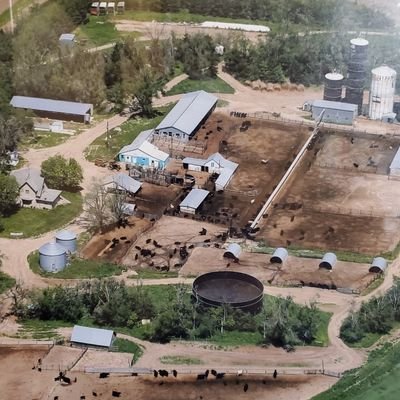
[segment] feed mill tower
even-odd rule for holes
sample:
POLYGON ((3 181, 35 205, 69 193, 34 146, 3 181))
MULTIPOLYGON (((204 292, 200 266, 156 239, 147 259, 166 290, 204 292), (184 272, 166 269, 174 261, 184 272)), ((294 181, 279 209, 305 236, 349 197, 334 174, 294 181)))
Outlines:
POLYGON ((325 74, 323 100, 338 102, 342 102, 342 94, 343 80, 344 78, 342 74, 334 72, 325 74))
POLYGON ((368 57, 368 41, 362 38, 356 38, 350 40, 351 49, 349 62, 348 63, 348 70, 346 82, 346 94, 343 102, 351 104, 356 104, 358 107, 358 114, 362 114, 363 97, 368 57))
POLYGON ((369 101, 369 117, 374 120, 381 120, 383 116, 393 112, 396 81, 397 72, 386 65, 384 65, 372 70, 372 77, 369 101))

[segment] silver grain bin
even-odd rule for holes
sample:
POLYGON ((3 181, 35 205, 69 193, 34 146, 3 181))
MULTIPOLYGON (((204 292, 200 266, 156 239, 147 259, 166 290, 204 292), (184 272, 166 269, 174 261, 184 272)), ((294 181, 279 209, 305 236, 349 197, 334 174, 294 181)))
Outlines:
POLYGON ((55 237, 56 239, 56 243, 60 245, 65 249, 67 253, 75 253, 77 248, 77 236, 75 233, 68 230, 62 230, 57 233, 55 237))
POLYGON ((39 260, 40 266, 44 271, 56 273, 62 270, 66 267, 67 261, 67 254, 65 248, 55 242, 51 242, 45 244, 39 248, 39 260))

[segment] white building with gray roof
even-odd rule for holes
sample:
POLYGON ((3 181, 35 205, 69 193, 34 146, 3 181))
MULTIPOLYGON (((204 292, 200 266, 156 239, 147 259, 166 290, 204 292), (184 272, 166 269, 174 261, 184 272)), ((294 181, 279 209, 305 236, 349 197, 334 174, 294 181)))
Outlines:
POLYGON ((182 202, 181 202, 179 206, 181 212, 189 214, 194 214, 198 211, 202 204, 209 194, 210 192, 206 190, 202 189, 192 189, 182 202))
POLYGON ((155 129, 154 133, 160 135, 183 141, 188 141, 209 116, 216 106, 218 98, 202 90, 184 94, 175 106, 155 129))
POLYGON ((118 174, 111 175, 105 178, 103 182, 103 186, 104 186, 106 190, 111 192, 118 191, 126 193, 133 196, 141 189, 142 183, 132 178, 128 175, 124 173, 116 173, 118 174))
POLYGON ((38 170, 30 168, 26 168, 22 169, 16 170, 10 173, 16 180, 19 186, 19 193, 18 203, 22 206, 26 207, 43 208, 50 209, 55 207, 61 198, 61 191, 59 190, 49 189, 45 183, 43 178, 38 170))

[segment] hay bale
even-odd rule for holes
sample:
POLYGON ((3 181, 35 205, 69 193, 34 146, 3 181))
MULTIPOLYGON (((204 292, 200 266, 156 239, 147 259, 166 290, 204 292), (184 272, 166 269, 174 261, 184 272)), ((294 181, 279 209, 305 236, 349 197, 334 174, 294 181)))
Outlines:
POLYGON ((285 82, 281 84, 282 91, 283 90, 289 90, 289 86, 290 84, 289 82, 285 82))
POLYGON ((248 80, 247 79, 244 83, 244 85, 249 86, 251 86, 252 82, 248 80))
POLYGON ((251 84, 251 88, 254 90, 258 90, 259 88, 257 81, 252 81, 251 84))
POLYGON ((266 83, 261 81, 260 84, 260 90, 265 91, 267 89, 267 85, 266 83))
POLYGON ((274 91, 281 91, 281 85, 279 84, 274 84, 273 87, 274 91))
POLYGON ((302 84, 298 84, 300 85, 297 85, 297 91, 302 92, 304 92, 305 88, 306 87, 302 84))
POLYGON ((295 84, 289 83, 289 89, 290 91, 294 91, 297 90, 297 85, 295 84))
POLYGON ((271 92, 275 89, 274 88, 272 83, 267 83, 266 88, 267 92, 271 92))

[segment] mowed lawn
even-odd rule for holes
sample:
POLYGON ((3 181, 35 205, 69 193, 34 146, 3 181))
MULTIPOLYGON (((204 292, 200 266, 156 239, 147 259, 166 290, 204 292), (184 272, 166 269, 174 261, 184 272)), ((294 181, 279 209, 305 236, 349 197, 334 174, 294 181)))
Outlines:
POLYGON ((381 348, 370 353, 368 361, 365 365, 358 369, 347 372, 344 377, 329 390, 313 398, 315 400, 398 400, 400 391, 400 343, 395 344, 387 343, 381 348))
POLYGON ((4 293, 5 292, 14 286, 16 282, 15 279, 4 273, 0 271, 0 294, 4 293))
POLYGON ((186 79, 175 86, 169 91, 168 90, 167 95, 173 95, 185 93, 199 90, 203 90, 207 92, 214 93, 218 93, 233 94, 235 93, 234 89, 219 77, 214 77, 216 78, 211 78, 199 80, 186 79))
POLYGON ((39 235, 65 226, 80 214, 82 210, 82 196, 78 193, 63 192, 62 196, 66 198, 71 204, 60 205, 51 210, 47 210, 30 208, 21 208, 14 214, 9 217, 1 218, 1 222, 4 228, 3 232, 0 232, 0 236, 5 237, 10 237, 10 233, 23 233, 23 237, 30 237, 39 235))

